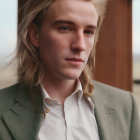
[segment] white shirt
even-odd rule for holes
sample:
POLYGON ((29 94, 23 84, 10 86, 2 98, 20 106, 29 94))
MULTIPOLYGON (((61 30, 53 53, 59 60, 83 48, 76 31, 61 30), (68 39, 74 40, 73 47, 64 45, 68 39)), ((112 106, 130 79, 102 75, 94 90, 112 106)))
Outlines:
POLYGON ((43 103, 44 101, 44 108, 46 111, 46 115, 42 121, 42 122, 39 134, 39 139, 42 140, 99 140, 99 135, 96 120, 94 114, 94 106, 90 98, 86 98, 83 94, 81 83, 79 80, 76 89, 70 96, 65 99, 64 105, 63 105, 59 103, 55 100, 51 98, 50 97, 42 85, 42 90, 44 98, 43 103))

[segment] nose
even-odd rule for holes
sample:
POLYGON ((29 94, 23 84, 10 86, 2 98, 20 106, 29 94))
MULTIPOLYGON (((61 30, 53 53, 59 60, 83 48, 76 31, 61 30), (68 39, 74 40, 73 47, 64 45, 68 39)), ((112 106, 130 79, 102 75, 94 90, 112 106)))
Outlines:
POLYGON ((83 32, 84 31, 80 31, 74 34, 72 42, 71 47, 72 50, 80 52, 85 50, 86 48, 85 38, 83 32))

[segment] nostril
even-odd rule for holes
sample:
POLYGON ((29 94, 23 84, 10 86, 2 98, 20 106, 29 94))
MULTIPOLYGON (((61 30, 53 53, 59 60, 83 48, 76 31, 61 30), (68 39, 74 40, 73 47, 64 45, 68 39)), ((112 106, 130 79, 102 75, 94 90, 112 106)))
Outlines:
POLYGON ((71 45, 71 49, 77 51, 84 51, 85 49, 85 45, 84 44, 80 44, 76 43, 78 44, 73 44, 71 45))
POLYGON ((85 50, 86 46, 84 42, 85 41, 78 41, 71 44, 71 49, 76 50, 82 51, 85 50))

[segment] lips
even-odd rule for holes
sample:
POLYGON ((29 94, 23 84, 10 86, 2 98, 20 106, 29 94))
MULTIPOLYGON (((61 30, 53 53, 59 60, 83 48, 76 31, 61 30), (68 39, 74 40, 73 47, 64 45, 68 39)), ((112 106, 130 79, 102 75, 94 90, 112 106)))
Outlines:
POLYGON ((70 61, 83 62, 84 62, 84 60, 80 58, 74 58, 76 57, 72 58, 67 58, 64 60, 70 61))
POLYGON ((75 57, 71 58, 66 58, 65 60, 72 66, 77 66, 75 67, 79 66, 78 67, 82 65, 83 65, 84 61, 83 59, 75 57))

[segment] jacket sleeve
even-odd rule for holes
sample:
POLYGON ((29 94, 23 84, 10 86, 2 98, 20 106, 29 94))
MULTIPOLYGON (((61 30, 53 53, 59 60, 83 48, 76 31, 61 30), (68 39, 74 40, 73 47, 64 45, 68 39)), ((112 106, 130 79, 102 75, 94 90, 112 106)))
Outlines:
POLYGON ((130 140, 140 140, 140 120, 139 113, 135 100, 133 96, 131 94, 132 102, 132 114, 131 121, 130 136, 130 140))

